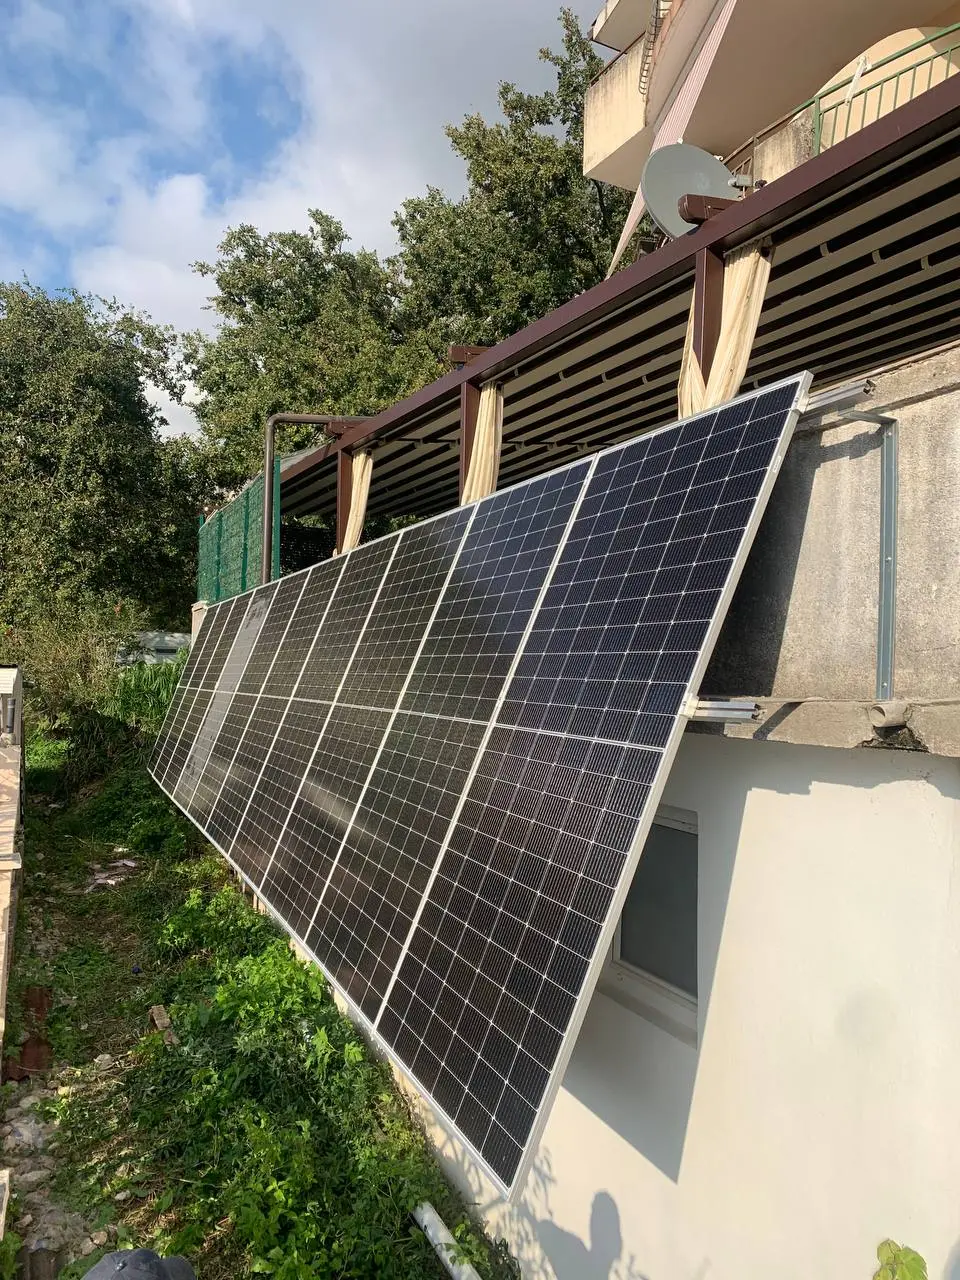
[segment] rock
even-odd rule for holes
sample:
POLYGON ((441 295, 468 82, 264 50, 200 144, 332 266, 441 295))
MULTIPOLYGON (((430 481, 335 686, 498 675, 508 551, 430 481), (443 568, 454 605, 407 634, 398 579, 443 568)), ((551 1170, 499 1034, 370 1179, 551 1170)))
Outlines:
POLYGON ((114 1061, 111 1055, 104 1053, 97 1056, 94 1060, 93 1066, 96 1071, 101 1074, 111 1069, 114 1061))
POLYGON ((45 1144, 45 1137, 43 1129, 38 1120, 31 1116, 20 1116, 11 1123, 11 1132, 3 1139, 2 1148, 5 1153, 12 1153, 20 1151, 37 1151, 43 1148, 45 1144))
POLYGON ((166 1045, 175 1046, 179 1044, 179 1040, 172 1028, 170 1016, 163 1005, 155 1005, 150 1008, 148 1017, 151 1025, 156 1029, 162 1032, 166 1045))
POLYGON ((44 1100, 42 1093, 29 1093, 18 1100, 16 1106, 18 1111, 26 1111, 32 1108, 44 1100))
POLYGON ((114 1200, 121 1203, 125 1202, 132 1198, 133 1192, 129 1189, 125 1189, 118 1192, 114 1195, 114 1200))
POLYGON ((57 1087, 56 1092, 57 1096, 62 1097, 68 1097, 72 1095, 74 1091, 73 1086, 67 1085, 61 1085, 57 1087))
POLYGON ((150 1022, 158 1030, 167 1030, 171 1025, 171 1020, 167 1011, 164 1006, 159 1004, 151 1007, 148 1014, 150 1022))
POLYGON ((15 1175, 15 1184, 22 1188, 33 1189, 50 1178, 50 1170, 42 1168, 35 1168, 15 1175))
POLYGON ((97 1246, 92 1238, 88 1237, 81 1243, 79 1252, 81 1256, 85 1257, 92 1253, 97 1246))
POLYGON ((12 1125, 8 1123, 4 1123, 0 1128, 0 1137, 5 1137, 9 1135, 12 1129, 12 1125))
POLYGON ((106 1228, 109 1240, 113 1241, 117 1239, 119 1234, 119 1229, 116 1223, 108 1223, 106 1228))
POLYGON ((30 1227, 34 1220, 34 1216, 31 1212, 21 1215, 16 1224, 18 1231, 24 1231, 30 1227))
POLYGON ((95 1247, 100 1248, 104 1247, 107 1243, 109 1238, 106 1230, 99 1230, 92 1233, 91 1237, 90 1237, 95 1247))

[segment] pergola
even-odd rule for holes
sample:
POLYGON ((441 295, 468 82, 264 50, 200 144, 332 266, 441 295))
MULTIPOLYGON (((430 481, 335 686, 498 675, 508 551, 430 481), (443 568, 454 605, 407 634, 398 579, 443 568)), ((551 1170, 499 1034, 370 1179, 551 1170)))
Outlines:
POLYGON ((503 389, 504 415, 499 487, 510 485, 676 417, 678 375, 692 301, 695 349, 706 374, 718 333, 724 254, 760 239, 772 247, 773 268, 743 388, 748 389, 798 369, 812 369, 819 390, 934 348, 960 336, 960 311, 954 299, 960 272, 960 76, 955 76, 676 239, 406 399, 368 420, 333 422, 336 439, 284 461, 280 498, 283 515, 336 514, 340 544, 350 503, 351 459, 356 452, 373 452, 373 465, 367 512, 427 516, 457 504, 470 458, 482 386, 494 383, 503 389))

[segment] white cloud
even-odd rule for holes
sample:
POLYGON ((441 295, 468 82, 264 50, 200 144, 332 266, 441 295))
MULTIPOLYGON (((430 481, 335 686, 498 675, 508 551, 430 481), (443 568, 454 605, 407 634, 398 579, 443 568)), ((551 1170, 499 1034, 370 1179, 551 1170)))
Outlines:
MULTIPOLYGON (((152 384, 148 384, 146 389, 149 401, 154 404, 166 420, 167 425, 161 429, 161 435, 168 437, 185 434, 196 435, 199 431, 199 424, 192 410, 187 405, 176 403, 166 391, 152 384)), ((187 396, 196 395, 196 388, 188 385, 187 396)))
MULTIPOLYGON (((307 208, 315 205, 341 219, 356 243, 388 252, 394 244, 390 218, 403 199, 433 183, 455 191, 463 170, 442 133, 442 124, 475 110, 493 114, 499 78, 534 86, 550 78, 535 60, 540 43, 557 43, 559 0, 490 0, 480 13, 464 0, 411 0, 399 9, 392 0, 353 0, 347 5, 316 5, 294 0, 112 0, 80 11, 68 0, 50 8, 30 0, 20 6, 9 41, 61 57, 67 40, 77 63, 112 85, 118 107, 115 122, 99 108, 87 118, 48 95, 33 102, 19 96, 0 99, 0 130, 5 139, 4 164, 0 170, 0 205, 55 236, 69 256, 76 285, 145 309, 158 320, 182 328, 210 327, 211 315, 202 309, 210 285, 189 270, 192 260, 212 258, 225 227, 247 220, 266 230, 304 226, 307 208), (280 85, 299 109, 299 126, 258 169, 244 172, 216 145, 217 75, 231 57, 256 68, 264 83, 267 114, 277 115, 276 94, 280 85), (186 146, 194 157, 188 168, 156 158, 186 146), (133 27, 120 58, 115 44, 118 21, 133 27)), ((594 1, 578 6, 584 19, 593 17, 594 1)), ((0 262, 11 254, 0 246, 0 262)))

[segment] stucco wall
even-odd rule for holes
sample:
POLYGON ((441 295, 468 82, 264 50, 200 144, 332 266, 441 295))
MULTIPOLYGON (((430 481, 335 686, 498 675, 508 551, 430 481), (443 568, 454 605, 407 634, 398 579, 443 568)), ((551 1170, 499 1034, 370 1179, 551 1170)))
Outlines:
MULTIPOLYGON (((875 695, 880 521, 880 428, 868 423, 853 423, 794 438, 749 558, 703 687, 703 693, 855 700, 875 695)), ((874 391, 861 402, 869 410, 898 418, 899 460, 895 696, 908 699, 960 698, 960 502, 960 347, 876 377, 874 391)))
POLYGON ((836 750, 686 736, 663 799, 698 813, 700 830, 700 1048, 695 1050, 604 995, 595 995, 527 1186, 516 1209, 502 1204, 455 1142, 431 1125, 449 1164, 495 1229, 507 1235, 528 1277, 568 1280, 855 1280, 873 1275, 875 1246, 886 1236, 907 1241, 926 1255, 932 1280, 960 1280, 960 1018, 957 1013, 960 984, 960 763, 916 753, 836 750))

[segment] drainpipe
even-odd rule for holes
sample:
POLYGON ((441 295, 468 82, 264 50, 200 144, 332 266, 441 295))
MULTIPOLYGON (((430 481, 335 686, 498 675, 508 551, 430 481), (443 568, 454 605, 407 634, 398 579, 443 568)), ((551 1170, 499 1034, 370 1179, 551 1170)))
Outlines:
POLYGON ((459 1251, 456 1241, 435 1209, 430 1202, 424 1201, 414 1209, 413 1216, 431 1244, 440 1262, 453 1280, 480 1280, 479 1274, 469 1262, 457 1260, 459 1251))
POLYGON ((261 578, 264 585, 272 580, 273 560, 273 526, 275 497, 274 488, 275 431, 278 424, 308 424, 326 426, 337 420, 337 415, 300 414, 296 413, 274 413, 267 419, 264 436, 264 495, 261 578))

